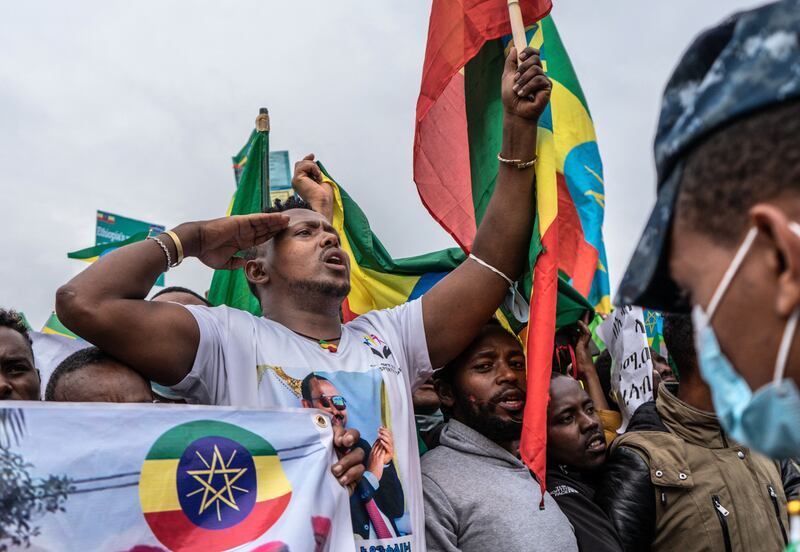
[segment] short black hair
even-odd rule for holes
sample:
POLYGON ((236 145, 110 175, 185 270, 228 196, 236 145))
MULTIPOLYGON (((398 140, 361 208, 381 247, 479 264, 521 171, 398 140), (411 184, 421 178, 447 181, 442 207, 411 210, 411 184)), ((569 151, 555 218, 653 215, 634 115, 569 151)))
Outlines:
POLYGON ((749 224, 747 212, 756 203, 777 198, 784 195, 800 193, 800 100, 792 100, 741 118, 716 131, 693 148, 686 159, 676 211, 678 215, 691 229, 709 236, 717 243, 730 247, 738 242, 749 224))
POLYGON ((23 317, 20 313, 12 309, 6 309, 0 308, 0 327, 6 327, 19 333, 24 337, 30 348, 32 354, 33 354, 32 341, 23 317))
POLYGON ((695 347, 693 326, 690 314, 664 313, 663 322, 663 337, 671 358, 674 362, 679 374, 682 378, 687 374, 696 372, 698 365, 697 355, 695 347))
POLYGON ((97 347, 92 346, 87 348, 76 351, 64 359, 56 368, 51 375, 48 381, 45 393, 45 401, 54 401, 56 389, 61 379, 68 374, 90 365, 100 363, 111 358, 103 352, 97 347))
MULTIPOLYGON (((301 209, 314 210, 310 204, 297 195, 292 195, 285 202, 277 198, 274 201, 272 206, 265 211, 267 213, 279 213, 291 209, 301 209)), ((261 245, 250 248, 241 252, 241 256, 246 260, 253 260, 259 257, 261 245)), ((256 286, 247 279, 248 287, 253 296, 260 302, 257 291, 256 286)))
POLYGON ((301 395, 303 399, 310 402, 312 399, 310 384, 312 379, 319 381, 326 381, 331 382, 328 378, 318 375, 313 372, 311 372, 302 380, 301 385, 301 395))
POLYGON ((188 294, 196 298, 201 301, 207 306, 211 307, 212 305, 206 298, 191 290, 187 288, 179 286, 169 286, 171 287, 166 287, 153 295, 150 299, 150 301, 162 295, 169 293, 183 293, 188 294))

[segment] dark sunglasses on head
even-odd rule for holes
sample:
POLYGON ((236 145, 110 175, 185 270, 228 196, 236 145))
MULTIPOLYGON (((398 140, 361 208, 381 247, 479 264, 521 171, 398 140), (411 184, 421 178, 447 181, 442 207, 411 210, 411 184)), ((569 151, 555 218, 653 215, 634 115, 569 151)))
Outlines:
POLYGON ((332 404, 337 410, 343 410, 347 407, 346 402, 343 396, 339 395, 329 397, 322 395, 318 397, 311 397, 311 399, 317 401, 325 408, 330 408, 332 404))

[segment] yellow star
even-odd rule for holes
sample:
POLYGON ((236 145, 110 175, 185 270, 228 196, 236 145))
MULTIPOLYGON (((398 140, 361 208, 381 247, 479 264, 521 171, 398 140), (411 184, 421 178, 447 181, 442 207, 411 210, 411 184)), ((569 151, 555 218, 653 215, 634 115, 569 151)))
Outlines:
POLYGON ((233 495, 233 489, 246 493, 250 491, 233 484, 247 471, 247 468, 229 468, 236 454, 235 449, 226 464, 216 444, 214 448, 210 465, 198 451, 195 452, 208 469, 202 470, 187 470, 187 474, 192 476, 201 486, 201 487, 187 494, 187 498, 202 491, 203 495, 199 511, 199 515, 212 505, 216 506, 218 521, 221 521, 220 501, 221 502, 238 511, 239 508, 233 495), (224 483, 219 489, 215 488, 212 484, 215 476, 222 476, 224 483))

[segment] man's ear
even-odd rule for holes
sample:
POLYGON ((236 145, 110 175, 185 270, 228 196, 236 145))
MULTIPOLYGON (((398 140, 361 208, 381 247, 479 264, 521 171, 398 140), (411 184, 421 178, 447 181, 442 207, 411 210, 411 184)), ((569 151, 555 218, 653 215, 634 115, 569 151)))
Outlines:
POLYGON ((265 285, 270 280, 265 264, 262 259, 254 259, 247 261, 244 267, 244 272, 248 281, 256 285, 265 285))
POLYGON ((436 392, 442 405, 451 409, 455 403, 454 393, 451 384, 443 380, 436 379, 434 382, 434 389, 436 392))
POLYGON ((760 203, 751 208, 750 216, 763 235, 768 238, 775 253, 775 263, 771 268, 776 271, 777 281, 777 289, 775 307, 777 314, 782 317, 788 317, 794 309, 800 306, 800 235, 793 231, 791 226, 796 224, 780 209, 772 204, 760 203))

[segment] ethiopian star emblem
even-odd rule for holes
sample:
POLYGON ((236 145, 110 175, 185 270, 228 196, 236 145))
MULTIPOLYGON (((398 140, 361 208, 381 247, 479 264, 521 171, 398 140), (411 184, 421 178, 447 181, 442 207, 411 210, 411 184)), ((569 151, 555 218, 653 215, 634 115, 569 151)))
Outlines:
POLYGON ((218 447, 215 443, 211 457, 207 460, 198 450, 194 451, 207 469, 186 470, 186 474, 192 477, 200 486, 186 494, 187 498, 203 492, 199 507, 198 515, 203 514, 207 509, 215 507, 218 521, 222 520, 221 503, 239 512, 234 490, 240 494, 249 493, 248 489, 240 487, 235 484, 247 471, 248 467, 231 467, 237 452, 234 448, 227 461, 225 461, 218 447))

